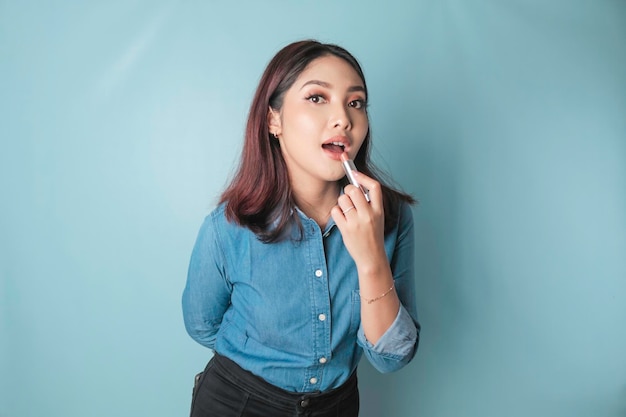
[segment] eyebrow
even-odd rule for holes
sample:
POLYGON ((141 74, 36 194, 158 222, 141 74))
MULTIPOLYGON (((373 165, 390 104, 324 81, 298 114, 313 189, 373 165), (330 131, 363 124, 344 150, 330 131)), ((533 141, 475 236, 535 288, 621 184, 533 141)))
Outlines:
MULTIPOLYGON (((331 84, 327 82, 318 80, 312 80, 305 82, 302 86, 300 90, 301 90, 308 85, 317 85, 321 86, 325 88, 332 88, 331 84)), ((348 92, 365 92, 365 88, 363 86, 359 85, 355 85, 348 88, 348 92)))

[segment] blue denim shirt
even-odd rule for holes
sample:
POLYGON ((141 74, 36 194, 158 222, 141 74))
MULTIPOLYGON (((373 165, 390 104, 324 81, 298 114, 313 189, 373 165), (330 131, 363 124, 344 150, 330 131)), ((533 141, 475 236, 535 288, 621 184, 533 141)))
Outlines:
POLYGON ((359 283, 355 264, 345 247, 339 230, 331 219, 323 232, 315 221, 296 209, 305 231, 302 240, 287 239, 276 243, 262 243, 250 230, 226 221, 223 204, 209 214, 202 225, 193 250, 182 300, 185 325, 190 336, 201 344, 228 357, 250 372, 283 389, 295 392, 323 391, 341 386, 356 368, 363 352, 378 371, 389 372, 401 368, 412 359, 417 348, 419 335, 414 288, 414 243, 412 214, 409 205, 402 204, 398 223, 385 238, 385 245, 401 306, 395 321, 375 345, 367 341, 360 325, 360 308, 359 283))

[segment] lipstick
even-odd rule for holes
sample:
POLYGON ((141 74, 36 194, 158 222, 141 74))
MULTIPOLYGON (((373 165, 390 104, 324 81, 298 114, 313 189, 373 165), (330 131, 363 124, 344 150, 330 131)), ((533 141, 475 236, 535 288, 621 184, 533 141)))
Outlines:
POLYGON ((359 188, 363 193, 367 202, 370 202, 368 191, 358 183, 354 175, 354 172, 358 172, 356 168, 353 161, 349 159, 348 155, 345 151, 341 156, 342 165, 348 179, 351 184, 359 188))

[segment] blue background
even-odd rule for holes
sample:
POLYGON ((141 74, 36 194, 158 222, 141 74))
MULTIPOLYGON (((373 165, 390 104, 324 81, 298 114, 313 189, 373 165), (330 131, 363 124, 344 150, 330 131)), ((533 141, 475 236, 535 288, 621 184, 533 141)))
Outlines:
POLYGON ((421 202, 415 209, 418 303, 424 333, 416 361, 398 373, 379 376, 365 361, 361 367, 362 416, 484 416, 609 417, 626 415, 626 2, 619 0, 503 0, 340 1, 129 1, 89 2, 0 1, 0 417, 187 416, 193 375, 202 368, 211 354, 185 335, 179 304, 189 256, 199 226, 232 173, 239 154, 247 110, 261 72, 272 55, 290 41, 312 37, 341 44, 361 59, 370 88, 371 116, 376 161, 421 202))

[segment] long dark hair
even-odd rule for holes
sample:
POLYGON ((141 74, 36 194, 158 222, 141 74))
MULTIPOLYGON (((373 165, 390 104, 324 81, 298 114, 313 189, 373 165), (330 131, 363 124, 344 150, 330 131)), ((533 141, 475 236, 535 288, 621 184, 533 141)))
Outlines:
MULTIPOLYGON (((304 40, 287 45, 274 56, 263 73, 251 105, 248 118, 242 155, 236 174, 220 198, 220 203, 226 202, 226 215, 228 220, 249 228, 264 242, 275 242, 284 237, 288 228, 293 224, 301 225, 299 221, 293 214, 295 204, 287 170, 278 142, 271 139, 267 117, 269 107, 280 112, 285 94, 308 65, 317 58, 332 55, 344 60, 357 72, 363 83, 367 95, 367 88, 363 72, 357 60, 345 49, 336 45, 323 43, 313 40, 304 40)), ((414 199, 409 195, 392 188, 382 181, 383 174, 373 166, 370 160, 370 132, 369 130, 354 160, 357 169, 380 182, 382 187, 385 218, 385 230, 389 231, 397 219, 400 202, 414 203, 414 199)), ((344 177, 342 184, 348 184, 344 177)))

